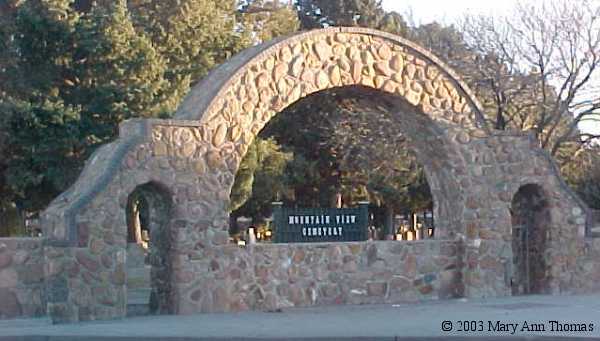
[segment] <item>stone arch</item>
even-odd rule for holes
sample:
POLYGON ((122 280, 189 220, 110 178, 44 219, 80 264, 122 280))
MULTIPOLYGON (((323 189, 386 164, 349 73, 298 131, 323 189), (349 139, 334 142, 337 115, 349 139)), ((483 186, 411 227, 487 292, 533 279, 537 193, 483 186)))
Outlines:
POLYGON ((551 231, 552 219, 550 213, 550 199, 542 186, 534 183, 521 185, 514 195, 511 204, 512 245, 513 257, 513 267, 511 282, 511 291, 513 295, 548 293, 550 268, 547 257, 547 250, 551 231))
POLYGON ((404 98, 419 109, 433 120, 449 127, 457 127, 464 133, 479 129, 479 135, 489 133, 480 106, 469 90, 450 69, 428 52, 403 38, 375 30, 360 28, 331 28, 302 33, 283 39, 277 39, 242 52, 217 68, 192 89, 177 111, 174 118, 199 121, 208 125, 208 130, 203 137, 218 147, 232 142, 243 151, 257 133, 272 116, 297 100, 314 92, 341 86, 358 85, 373 88, 404 98))
MULTIPOLYGON (((176 113, 175 118, 198 120, 203 126, 198 138, 207 143, 207 163, 214 165, 226 149, 226 162, 229 166, 229 178, 233 179, 240 161, 253 139, 270 119, 284 108, 313 93, 334 88, 357 86, 402 99, 411 111, 421 113, 430 121, 419 126, 432 128, 433 137, 443 140, 452 165, 445 165, 460 175, 465 175, 467 171, 460 144, 468 143, 472 136, 484 137, 490 134, 478 104, 469 90, 450 69, 427 51, 404 39, 390 34, 363 28, 331 28, 301 33, 269 42, 244 51, 217 68, 192 89, 176 113)), ((455 176, 443 181, 432 181, 448 193, 455 192, 455 201, 444 201, 439 210, 454 213, 443 214, 459 231, 461 223, 456 214, 464 197, 455 176)), ((436 178, 429 168, 428 178, 436 178)), ((439 223, 445 219, 435 219, 439 223)))
POLYGON ((506 134, 488 130, 476 100, 452 72, 428 52, 400 38, 372 30, 356 28, 333 28, 297 34, 245 50, 213 71, 206 79, 194 87, 172 120, 129 120, 120 125, 119 139, 98 149, 87 163, 78 181, 48 207, 42 216, 49 266, 46 280, 49 294, 48 311, 55 321, 112 318, 125 315, 126 289, 123 273, 127 227, 125 214, 128 197, 140 184, 160 182, 163 194, 173 205, 169 223, 172 246, 172 269, 169 311, 183 314, 319 304, 323 302, 362 303, 396 303, 408 294, 425 299, 463 295, 470 297, 507 295, 511 291, 505 280, 505 260, 510 259, 510 203, 516 187, 524 181, 542 184, 551 200, 553 228, 562 239, 552 240, 551 260, 552 292, 568 292, 575 277, 563 270, 573 264, 583 237, 585 212, 568 194, 549 158, 527 136, 506 134), (319 249, 311 245, 265 245, 244 249, 229 244, 228 213, 229 192, 241 159, 254 137, 272 116, 302 97, 324 89, 359 87, 359 93, 388 103, 396 118, 408 128, 423 132, 414 136, 426 155, 428 181, 438 198, 436 228, 445 223, 448 233, 426 243, 407 244, 382 242, 353 245, 336 242, 319 249), (325 276, 307 262, 306 253, 333 260, 327 271, 342 271, 344 255, 355 255, 349 272, 343 274, 347 287, 315 287, 325 276), (385 263, 390 272, 409 279, 405 281, 365 284, 363 279, 386 280, 364 264, 379 263, 388 256, 397 261, 385 263), (293 257, 307 272, 288 272, 283 266, 293 257), (281 290, 269 284, 274 277, 295 285, 281 290), (431 258, 426 262, 417 262, 405 248, 431 258), (353 290, 370 292, 372 296, 352 297, 353 290), (70 271, 49 272, 67 263, 70 271), (307 281, 302 289, 296 285, 307 273, 307 281), (581 235, 567 235, 568 229, 582 231, 581 235), (558 218, 556 211, 569 213, 558 218), (270 262, 278 257, 286 261, 270 262))
POLYGON ((173 204, 170 192, 166 186, 154 181, 150 181, 135 187, 128 197, 126 211, 126 215, 128 231, 128 240, 126 262, 128 277, 127 285, 128 293, 128 303, 130 307, 136 305, 155 313, 164 313, 169 311, 171 304, 171 250, 172 246, 170 228, 170 223, 172 219, 173 204), (142 246, 141 240, 136 240, 143 228, 148 232, 147 246, 142 246), (135 212, 139 202, 139 211, 135 212))

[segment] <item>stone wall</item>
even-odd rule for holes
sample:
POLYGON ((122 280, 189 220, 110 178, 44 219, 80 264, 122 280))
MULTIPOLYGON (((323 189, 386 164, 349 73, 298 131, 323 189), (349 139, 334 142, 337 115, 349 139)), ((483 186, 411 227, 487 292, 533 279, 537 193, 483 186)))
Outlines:
MULTIPOLYGON (((126 209, 128 196, 140 185, 149 183, 160 184, 166 198, 174 202, 167 226, 171 240, 169 259, 171 274, 170 311, 177 313, 246 309, 259 309, 265 304, 255 302, 247 292, 256 280, 256 274, 238 281, 234 287, 225 284, 226 273, 211 269, 226 259, 247 259, 235 246, 228 245, 227 210, 230 189, 238 162, 226 148, 216 152, 207 152, 207 141, 202 138, 206 126, 196 122, 149 120, 127 122, 125 127, 146 127, 129 131, 147 131, 140 142, 114 161, 112 176, 103 183, 90 167, 81 181, 89 178, 93 194, 86 209, 78 212, 72 226, 52 217, 63 218, 60 200, 44 214, 45 227, 50 229, 48 236, 76 236, 70 240, 77 247, 67 247, 58 240, 50 240, 46 256, 50 263, 64 264, 66 271, 53 273, 48 279, 50 296, 49 311, 56 321, 66 321, 110 318, 124 315, 127 302, 125 264, 125 249, 127 241, 126 209), (238 297, 225 302, 223 297, 238 297)), ((453 212, 456 222, 442 231, 442 221, 436 237, 464 241, 464 266, 459 267, 466 297, 490 297, 510 295, 510 280, 512 275, 511 224, 511 202, 521 186, 529 184, 539 185, 547 197, 550 211, 549 240, 544 256, 547 265, 548 293, 571 293, 576 276, 565 269, 574 268, 586 232, 585 208, 563 183, 547 154, 536 146, 530 136, 496 133, 487 137, 478 133, 462 134, 454 128, 445 131, 455 143, 447 144, 449 165, 444 171, 451 175, 432 184, 438 193, 435 203, 437 211, 453 212)), ((75 190, 62 198, 68 204, 78 201, 69 197, 81 195, 75 190)), ((286 305, 286 301, 280 298, 268 300, 269 306, 286 305)), ((270 246, 265 257, 273 257, 272 252, 280 255, 279 247, 270 246)), ((356 302, 357 298, 341 294, 345 303, 356 302)), ((431 172, 439 171, 440 164, 430 167, 431 172)), ((314 245, 292 246, 312 250, 314 245)), ((257 290, 267 295, 273 288, 257 290)), ((379 302, 375 297, 369 297, 370 302, 379 302)))
POLYGON ((573 272, 575 275, 571 284, 569 293, 584 294, 600 292, 600 238, 595 237, 593 238, 586 238, 583 242, 579 244, 577 259, 575 263, 572 267, 564 270, 573 272))
POLYGON ((92 241, 91 247, 66 247, 46 246, 43 251, 47 269, 46 273, 47 311, 54 323, 84 321, 103 319, 112 319, 126 316, 127 293, 126 288, 126 244, 112 245, 92 241))
POLYGON ((183 313, 252 310, 273 310, 286 307, 319 305, 397 303, 461 297, 463 293, 461 273, 462 263, 462 248, 460 242, 441 240, 404 241, 384 241, 336 243, 288 244, 258 244, 241 248, 235 245, 227 245, 216 248, 210 257, 193 261, 194 270, 181 274, 180 284, 186 283, 189 290, 180 294, 179 312, 183 313))
POLYGON ((507 286, 514 268, 511 263, 513 255, 511 244, 512 234, 511 205, 519 189, 527 185, 536 185, 541 189, 544 199, 548 201, 549 216, 544 228, 547 232, 548 241, 541 255, 545 258, 548 286, 543 292, 556 294, 573 292, 576 273, 574 268, 586 238, 586 207, 562 180, 555 165, 547 153, 538 147, 538 143, 533 136, 504 132, 495 132, 490 136, 474 140, 464 152, 469 160, 469 170, 475 175, 472 179, 477 183, 467 202, 466 235, 468 242, 466 246, 467 264, 465 280, 468 287, 473 290, 470 296, 487 296, 500 295, 507 286))
POLYGON ((389 34, 358 28, 337 28, 304 33, 243 52, 218 68, 193 89, 174 120, 132 120, 121 123, 119 139, 98 149, 88 161, 77 183, 55 200, 40 217, 46 239, 45 256, 49 314, 55 322, 107 319, 125 316, 127 301, 126 251, 127 237, 126 209, 129 196, 140 186, 154 184, 173 205, 164 221, 170 245, 166 259, 170 280, 167 312, 182 313, 252 309, 275 309, 283 306, 340 303, 374 303, 456 296, 483 297, 510 295, 511 263, 511 202, 521 186, 536 183, 547 197, 550 216, 548 225, 549 241, 544 252, 549 293, 569 293, 575 285, 583 287, 573 269, 577 266, 586 231, 585 206, 567 189, 550 157, 538 147, 532 137, 487 130, 477 102, 456 76, 434 57, 414 44, 389 34), (421 156, 435 202, 436 236, 440 240, 406 243, 384 242, 371 243, 259 245, 244 250, 228 243, 228 212, 230 191, 241 160, 253 139, 273 115, 292 103, 315 92, 342 86, 360 89, 380 103, 388 103, 393 117, 411 132, 416 154, 421 156))
POLYGON ((38 238, 0 238, 0 319, 23 317, 32 317, 46 315, 46 302, 44 286, 44 266, 42 240, 38 238))
POLYGON ((501 132, 495 132, 490 136, 473 139, 463 153, 468 161, 468 169, 473 175, 470 180, 474 182, 471 192, 467 194, 465 209, 465 262, 464 277, 467 297, 501 296, 510 294, 510 280, 513 275, 513 268, 511 205, 515 195, 522 186, 533 184, 539 186, 544 194, 550 212, 547 227, 548 239, 543 254, 545 258, 547 287, 543 293, 556 294, 573 292, 576 272, 568 269, 574 269, 586 236, 586 206, 568 187, 561 178, 557 168, 548 153, 538 147, 536 139, 530 135, 501 132))

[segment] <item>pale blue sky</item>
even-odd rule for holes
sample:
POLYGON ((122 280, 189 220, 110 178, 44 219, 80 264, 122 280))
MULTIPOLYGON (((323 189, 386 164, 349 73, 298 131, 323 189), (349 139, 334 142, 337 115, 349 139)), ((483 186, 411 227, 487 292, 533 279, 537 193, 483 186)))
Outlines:
MULTIPOLYGON (((509 14, 519 0, 382 0, 383 7, 387 10, 393 10, 403 15, 408 20, 412 19, 413 22, 408 24, 425 24, 434 21, 449 24, 457 21, 465 14, 505 15, 509 14)), ((587 122, 580 125, 581 130, 600 133, 600 122, 587 122)), ((521 0, 522 3, 540 3, 545 0, 521 0)))

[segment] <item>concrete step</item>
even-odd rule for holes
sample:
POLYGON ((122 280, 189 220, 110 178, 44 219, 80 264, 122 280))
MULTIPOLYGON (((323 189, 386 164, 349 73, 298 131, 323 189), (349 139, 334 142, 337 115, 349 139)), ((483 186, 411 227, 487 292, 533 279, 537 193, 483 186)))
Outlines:
POLYGON ((135 289, 129 289, 127 292, 127 317, 138 316, 144 316, 150 314, 149 303, 151 291, 151 288, 139 288, 135 289))
POLYGON ((127 297, 128 305, 133 304, 148 304, 150 299, 151 292, 151 288, 139 288, 131 290, 131 289, 127 291, 127 297))
POLYGON ((151 280, 151 266, 147 266, 139 267, 127 268, 127 285, 128 289, 146 288, 150 286, 151 280))
POLYGON ((144 265, 146 266, 132 267, 127 267, 127 272, 129 277, 142 277, 150 279, 151 267, 150 265, 144 265))
POLYGON ((148 304, 128 304, 127 307, 127 317, 144 316, 150 315, 150 311, 149 306, 148 304))

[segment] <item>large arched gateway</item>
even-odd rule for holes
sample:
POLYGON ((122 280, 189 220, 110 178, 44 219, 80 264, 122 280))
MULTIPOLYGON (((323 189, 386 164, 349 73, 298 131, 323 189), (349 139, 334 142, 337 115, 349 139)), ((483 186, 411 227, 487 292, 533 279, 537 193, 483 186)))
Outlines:
POLYGON ((428 52, 399 37, 372 30, 356 28, 333 28, 302 33, 247 49, 220 66, 194 87, 172 120, 132 120, 122 123, 118 140, 99 149, 88 162, 80 178, 71 189, 57 198, 43 214, 42 222, 47 242, 45 247, 48 312, 56 322, 120 317, 126 315, 128 275, 127 267, 128 215, 132 192, 149 182, 161 189, 161 198, 170 203, 167 217, 162 217, 162 236, 169 236, 167 254, 161 256, 161 271, 170 277, 155 308, 160 312, 184 313, 263 309, 320 304, 384 303, 466 296, 473 297, 510 295, 513 272, 511 202, 522 184, 536 184, 547 194, 546 203, 552 217, 545 228, 551 236, 545 240, 545 288, 552 293, 577 291, 584 287, 583 267, 578 263, 585 250, 586 207, 566 189, 551 160, 530 137, 488 130, 476 99, 454 73, 428 52), (421 158, 435 202, 436 238, 410 242, 379 241, 340 243, 254 245, 244 248, 228 243, 228 208, 229 194, 238 166, 252 140, 270 118, 299 99, 319 91, 340 87, 366 96, 400 122, 421 158))

